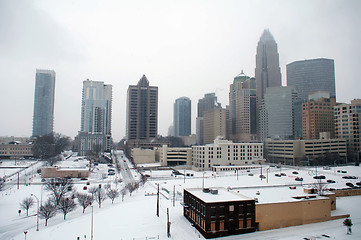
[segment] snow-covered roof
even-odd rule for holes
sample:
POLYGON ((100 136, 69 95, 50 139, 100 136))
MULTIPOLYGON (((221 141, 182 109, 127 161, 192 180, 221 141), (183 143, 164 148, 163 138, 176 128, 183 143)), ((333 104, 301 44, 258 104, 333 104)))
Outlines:
POLYGON ((218 190, 218 194, 213 194, 210 192, 204 192, 202 188, 187 188, 189 189, 184 189, 186 190, 198 198, 207 203, 222 202, 236 201, 253 200, 250 198, 245 196, 238 193, 231 191, 226 190, 228 189, 222 188, 210 188, 210 190, 214 190, 212 189, 218 190))

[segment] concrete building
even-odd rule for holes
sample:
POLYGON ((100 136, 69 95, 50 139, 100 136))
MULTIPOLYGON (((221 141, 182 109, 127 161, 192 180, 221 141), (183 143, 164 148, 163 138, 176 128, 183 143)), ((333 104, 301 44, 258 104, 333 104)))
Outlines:
POLYGON ((41 168, 41 177, 44 178, 88 178, 89 176, 89 169, 67 169, 65 168, 61 169, 53 167, 43 167, 45 168, 41 168))
POLYGON ((174 110, 173 115, 174 113, 173 122, 173 126, 174 136, 176 137, 185 136, 189 136, 191 133, 191 100, 187 97, 182 97, 177 99, 176 98, 174 105, 174 110))
POLYGON ((266 89, 264 97, 260 106, 259 123, 259 128, 260 140, 263 141, 268 138, 275 139, 294 139, 294 113, 295 103, 297 100, 297 94, 294 88, 290 87, 270 87, 266 89))
POLYGON ((350 104, 344 103, 334 106, 335 130, 335 138, 343 138, 347 140, 347 145, 350 159, 355 160, 357 159, 357 154, 360 154, 361 146, 361 99, 353 99, 350 104))
POLYGON ((207 144, 211 143, 219 136, 226 138, 226 110, 221 108, 215 108, 204 112, 204 122, 203 131, 204 143, 207 144))
POLYGON ((33 153, 32 151, 33 145, 31 144, 26 143, 24 144, 20 142, 16 141, 11 142, 6 144, 0 144, 0 158, 11 159, 17 159, 33 157, 33 153))
POLYGON ((263 153, 263 143, 234 143, 231 141, 226 140, 218 136, 214 141, 214 143, 201 146, 192 146, 192 159, 193 167, 197 170, 211 170, 213 166, 236 166, 258 164, 264 162, 263 153))
POLYGON ((149 86, 149 81, 144 74, 139 81, 137 85, 130 85, 128 89, 127 96, 127 120, 126 124, 127 138, 128 143, 132 146, 137 147, 143 143, 149 143, 157 137, 158 133, 158 87, 154 86, 149 86))
POLYGON ((302 128, 303 132, 302 135, 304 139, 315 139, 319 138, 320 132, 329 132, 331 138, 334 138, 334 128, 335 130, 334 121, 334 112, 333 108, 335 105, 335 98, 323 98, 315 99, 313 98, 302 104, 302 128))
POLYGON ((160 161, 161 166, 169 166, 188 165, 192 165, 192 148, 178 147, 169 147, 166 145, 161 146, 163 147, 155 148, 156 154, 159 158, 159 163, 160 161))
POLYGON ((311 140, 265 140, 265 150, 267 153, 266 159, 270 162, 280 163, 291 165, 305 165, 309 164, 309 161, 328 153, 337 154, 341 160, 347 158, 346 139, 315 139, 311 140))
POLYGON ((110 152, 111 148, 111 127, 112 105, 112 85, 106 85, 101 81, 92 81, 88 79, 83 82, 82 102, 81 111, 81 128, 78 134, 78 150, 80 155, 86 155, 92 152, 110 152))
POLYGON ((300 61, 296 61, 286 65, 287 77, 287 86, 291 86, 295 88, 301 100, 307 101, 308 96, 311 92, 318 91, 326 91, 330 93, 330 97, 336 99, 335 83, 335 79, 334 60, 332 59, 319 58, 319 59, 304 60, 300 61))
POLYGON ((212 238, 247 233, 256 231, 255 212, 255 200, 237 193, 230 191, 228 191, 224 188, 190 188, 188 189, 184 189, 184 215, 206 239, 212 238))
POLYGON ((35 88, 34 101, 33 124, 33 130, 32 137, 42 136, 53 133, 54 111, 55 87, 55 71, 51 70, 43 70, 37 69, 36 72, 35 88))
POLYGON ((221 104, 217 102, 217 98, 215 94, 216 93, 206 93, 202 99, 199 99, 197 106, 197 111, 196 128, 197 144, 201 145, 204 144, 204 138, 203 134, 204 132, 203 128, 204 124, 203 125, 204 117, 204 112, 215 108, 221 108, 221 104))
POLYGON ((230 86, 229 99, 229 108, 230 124, 229 128, 230 132, 230 139, 234 142, 249 142, 257 140, 257 127, 256 88, 256 83, 255 79, 247 76, 242 71, 239 75, 235 77, 233 82, 230 86))
POLYGON ((131 151, 131 155, 135 164, 139 164, 154 163, 156 162, 156 151, 152 149, 134 148, 131 151))

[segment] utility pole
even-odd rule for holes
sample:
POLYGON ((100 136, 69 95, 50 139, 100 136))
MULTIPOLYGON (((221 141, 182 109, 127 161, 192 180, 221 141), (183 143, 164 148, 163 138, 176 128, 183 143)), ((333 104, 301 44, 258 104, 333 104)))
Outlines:
POLYGON ((173 193, 173 207, 175 207, 175 186, 174 184, 173 193))
POLYGON ((17 181, 17 189, 19 189, 19 173, 18 171, 17 176, 18 176, 17 181))
POLYGON ((170 226, 171 224, 169 220, 169 208, 167 208, 167 237, 170 238, 171 237, 170 230, 170 226))
POLYGON ((159 182, 158 185, 157 183, 158 187, 157 190, 158 188, 157 193, 157 205, 156 214, 158 218, 159 216, 159 182))

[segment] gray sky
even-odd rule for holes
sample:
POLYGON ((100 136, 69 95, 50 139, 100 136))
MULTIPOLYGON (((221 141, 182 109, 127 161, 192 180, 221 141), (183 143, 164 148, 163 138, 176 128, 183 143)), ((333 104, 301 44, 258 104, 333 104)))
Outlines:
POLYGON ((192 132, 195 133, 195 122, 197 101, 206 93, 215 92, 223 107, 228 104, 228 91, 234 77, 243 69, 247 75, 254 77, 256 47, 264 28, 269 28, 278 44, 283 84, 286 84, 286 64, 299 60, 324 57, 335 60, 337 100, 341 102, 348 102, 355 98, 361 98, 361 92, 359 70, 361 66, 361 1, 357 0, 272 0, 256 1, 258 0, 237 1, 191 0, 175 1, 167 0, 121 1, 79 0, 75 1, 39 0, 28 1, 22 0, 0 0, 0 136, 30 136, 32 132, 32 124, 35 78, 36 69, 53 69, 56 73, 54 130, 71 137, 75 136, 80 128, 82 82, 87 78, 113 85, 113 110, 112 131, 114 140, 118 141, 125 135, 126 117, 126 95, 128 86, 136 84, 144 73, 152 85, 159 87, 159 134, 166 135, 173 120, 173 104, 176 98, 187 95, 192 101, 192 132))

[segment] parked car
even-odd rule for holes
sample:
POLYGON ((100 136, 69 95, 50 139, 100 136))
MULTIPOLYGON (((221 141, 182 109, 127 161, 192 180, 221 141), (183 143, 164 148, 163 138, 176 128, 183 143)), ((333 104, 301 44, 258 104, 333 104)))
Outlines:
POLYGON ((276 177, 281 177, 281 175, 279 174, 275 174, 276 177))
POLYGON ((346 179, 350 179, 349 176, 344 176, 341 178, 346 179))
POLYGON ((267 178, 263 175, 259 175, 259 178, 263 179, 267 178))
POLYGON ((340 171, 343 173, 347 173, 348 172, 344 170, 340 171))
POLYGON ((254 174, 253 173, 249 173, 248 176, 253 176, 254 174))
POLYGON ((292 174, 300 174, 296 171, 293 171, 292 174))
POLYGON ((361 180, 360 182, 356 182, 356 185, 361 186, 361 180))
POLYGON ((329 180, 328 178, 327 183, 335 183, 335 181, 330 179, 329 180))
POLYGON ((317 179, 326 179, 326 177, 322 175, 317 175, 319 176, 315 176, 312 178, 317 179))
POLYGON ((354 187, 354 185, 352 183, 348 182, 345 184, 349 187, 354 187))
POLYGON ((284 173, 280 173, 281 176, 286 176, 286 174, 284 173))
POLYGON ((296 176, 295 181, 303 181, 303 178, 301 177, 297 177, 296 176))

